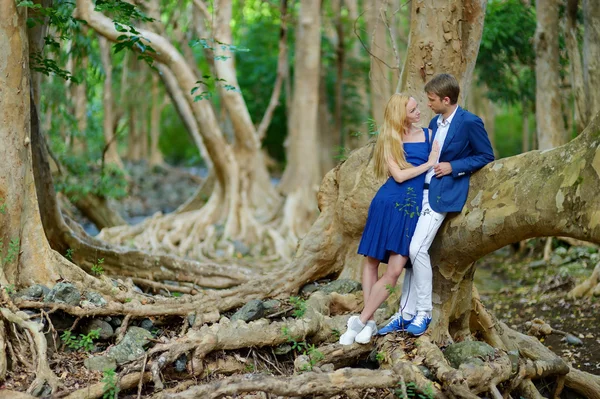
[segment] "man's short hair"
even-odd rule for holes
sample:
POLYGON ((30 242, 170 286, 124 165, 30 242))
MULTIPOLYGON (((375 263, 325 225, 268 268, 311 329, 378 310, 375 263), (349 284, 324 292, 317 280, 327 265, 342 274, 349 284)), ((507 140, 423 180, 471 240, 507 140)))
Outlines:
POLYGON ((460 92, 460 88, 459 84, 457 80, 452 74, 443 73, 435 76, 426 84, 424 89, 426 93, 432 93, 438 96, 442 99, 448 96, 452 105, 457 103, 460 92))

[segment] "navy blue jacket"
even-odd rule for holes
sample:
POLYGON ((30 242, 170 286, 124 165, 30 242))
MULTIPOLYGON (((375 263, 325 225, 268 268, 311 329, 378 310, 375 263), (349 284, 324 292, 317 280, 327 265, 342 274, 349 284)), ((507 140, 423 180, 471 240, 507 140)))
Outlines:
MULTIPOLYGON (((437 212, 461 212, 468 195, 470 175, 494 160, 493 150, 483 123, 481 119, 475 115, 458 107, 452 120, 440 155, 439 162, 449 162, 452 167, 452 174, 438 178, 434 176, 430 182, 429 195, 430 207, 437 212)), ((432 131, 434 139, 438 128, 437 123, 437 114, 430 122, 429 127, 432 131)))

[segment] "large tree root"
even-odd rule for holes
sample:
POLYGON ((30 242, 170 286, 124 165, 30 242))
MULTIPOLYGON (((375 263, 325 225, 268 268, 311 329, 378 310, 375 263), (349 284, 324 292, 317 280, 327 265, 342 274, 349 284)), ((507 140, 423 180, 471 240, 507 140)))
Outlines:
POLYGON ((503 323, 495 319, 483 306, 480 301, 476 290, 473 292, 473 316, 471 320, 471 326, 474 332, 479 332, 490 345, 508 351, 518 351, 520 358, 518 376, 514 381, 520 383, 519 388, 524 396, 528 398, 538 398, 539 393, 532 383, 533 379, 557 377, 557 391, 562 390, 563 384, 588 398, 600 398, 600 377, 573 369, 563 360, 540 342, 537 338, 520 333, 510 328, 503 323))
MULTIPOLYGON (((363 369, 354 369, 344 368, 331 373, 320 373, 310 372, 299 375, 287 377, 273 377, 252 374, 232 377, 212 383, 194 387, 179 393, 164 393, 153 396, 157 399, 216 398, 248 392, 266 392, 277 395, 294 397, 309 395, 333 395, 351 390, 356 390, 372 388, 400 388, 399 381, 401 377, 407 382, 412 381, 406 369, 375 371, 363 369)), ((439 391, 434 398, 446 398, 439 391)))
MULTIPOLYGON (((0 308, 0 324, 3 319, 21 328, 24 334, 29 334, 34 345, 29 349, 37 365, 35 371, 36 377, 26 392, 38 397, 44 389, 44 385, 48 384, 52 392, 55 392, 60 383, 58 378, 50 368, 47 359, 47 348, 46 339, 40 331, 41 324, 36 323, 28 320, 28 316, 21 312, 14 312, 6 308, 0 308)), ((2 340, 7 341, 7 336, 3 334, 2 340)), ((7 328, 3 328, 0 332, 4 333, 7 328)), ((4 357, 6 353, 0 353, 0 356, 4 357)))
POLYGON ((254 275, 249 269, 233 265, 221 265, 214 262, 202 263, 164 254, 152 255, 141 251, 112 246, 87 234, 80 226, 61 214, 54 189, 44 140, 41 134, 35 104, 32 103, 32 124, 31 133, 33 170, 43 227, 51 247, 64 256, 70 251, 73 262, 89 272, 99 259, 104 259, 103 266, 108 274, 122 276, 143 278, 156 281, 169 280, 192 282, 202 287, 217 288, 230 287, 252 279, 254 275))
POLYGON ((596 296, 600 296, 600 261, 595 267, 590 277, 572 289, 568 294, 568 298, 576 298, 596 296))

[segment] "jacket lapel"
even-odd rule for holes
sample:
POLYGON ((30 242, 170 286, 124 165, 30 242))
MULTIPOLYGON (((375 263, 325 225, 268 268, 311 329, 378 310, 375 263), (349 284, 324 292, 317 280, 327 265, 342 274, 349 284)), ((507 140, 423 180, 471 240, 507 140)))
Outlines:
POLYGON ((443 154, 445 150, 455 136, 463 122, 464 110, 459 106, 453 118, 448 131, 446 138, 445 138, 443 147, 440 154, 443 154))

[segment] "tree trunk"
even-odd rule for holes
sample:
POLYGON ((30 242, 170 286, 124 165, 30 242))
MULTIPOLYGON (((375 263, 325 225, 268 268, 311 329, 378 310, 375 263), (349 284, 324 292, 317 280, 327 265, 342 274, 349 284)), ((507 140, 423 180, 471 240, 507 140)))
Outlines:
MULTIPOLYGON (((234 152, 240 165, 246 165, 250 167, 241 167, 239 173, 243 185, 248 187, 251 203, 256 208, 263 208, 270 209, 279 202, 279 197, 271 183, 261 149, 261 143, 257 132, 254 126, 237 80, 235 65, 235 52, 220 50, 222 46, 215 44, 214 55, 229 57, 224 60, 215 60, 215 69, 219 79, 224 79, 224 85, 220 85, 220 93, 225 107, 232 124, 235 137, 234 152)), ((214 32, 214 39, 221 43, 233 44, 233 39, 231 27, 233 0, 220 0, 216 9, 214 32)), ((238 208, 242 210, 246 207, 242 205, 238 208)))
POLYGON ((528 101, 522 99, 521 103, 522 121, 522 145, 521 152, 524 153, 531 149, 530 140, 530 130, 529 126, 530 116, 530 110, 528 105, 528 101))
POLYGON ((597 2, 593 0, 583 0, 584 37, 583 44, 583 66, 585 94, 587 102, 587 115, 590 120, 600 109, 600 91, 597 89, 600 88, 600 9, 597 2))
POLYGON ((401 75, 402 91, 408 93, 415 98, 421 106, 422 120, 426 123, 434 114, 426 108, 427 98, 424 89, 425 83, 436 73, 451 73, 457 78, 461 85, 460 103, 464 105, 473 77, 473 71, 478 52, 482 34, 487 0, 453 0, 446 2, 435 2, 431 5, 423 0, 412 1, 411 18, 411 27, 407 54, 401 75))
POLYGON ((86 79, 88 62, 89 62, 87 54, 82 54, 80 58, 76 60, 71 54, 69 57, 73 69, 73 73, 76 67, 83 71, 83 79, 78 83, 71 83, 69 87, 73 110, 73 115, 76 121, 76 133, 72 138, 71 144, 73 151, 77 154, 83 154, 87 149, 87 128, 88 124, 87 115, 87 98, 86 79))
POLYGON ((294 75, 294 92, 292 103, 288 137, 287 158, 288 163, 280 184, 280 188, 287 196, 284 208, 284 217, 282 229, 287 232, 293 237, 300 237, 305 233, 312 222, 316 213, 315 195, 320 180, 319 173, 319 152, 317 146, 319 99, 321 39, 320 30, 321 26, 320 5, 320 0, 301 0, 296 39, 296 49, 294 75))
POLYGON ((120 215, 117 211, 112 208, 106 198, 88 193, 75 201, 73 203, 83 215, 97 227, 99 231, 105 228, 126 225, 128 224, 120 215))
MULTIPOLYGON (((212 162, 217 184, 211 198, 199 214, 193 217, 176 215, 167 221, 156 221, 162 226, 155 232, 160 232, 160 239, 146 237, 135 229, 126 232, 121 230, 111 232, 103 231, 104 239, 129 240, 140 236, 138 243, 142 245, 150 245, 156 249, 173 251, 181 255, 190 256, 190 250, 197 255, 206 238, 205 234, 214 234, 203 227, 220 221, 224 226, 224 230, 219 239, 241 239, 251 244, 265 245, 264 233, 268 233, 271 237, 274 232, 257 222, 258 210, 253 206, 252 199, 258 195, 256 188, 264 180, 268 180, 266 169, 262 163, 256 137, 247 135, 251 126, 247 126, 243 115, 234 115, 237 132, 236 146, 249 151, 248 158, 241 159, 230 144, 224 138, 210 103, 205 100, 196 101, 192 92, 199 79, 194 73, 180 52, 164 37, 148 30, 136 27, 140 34, 156 52, 146 52, 170 69, 193 112, 197 124, 200 128, 204 144, 212 162), (167 247, 162 247, 158 240, 162 240, 167 247)), ((121 34, 115 30, 112 20, 93 10, 93 4, 88 0, 78 0, 77 5, 78 15, 87 22, 89 26, 111 41, 116 41, 121 34)), ((227 80, 227 84, 236 83, 234 75, 230 77, 231 70, 225 67, 220 67, 219 76, 227 80)), ((262 203, 265 207, 271 205, 263 192, 262 203)), ((240 95, 233 103, 237 106, 242 103, 240 95)))
POLYGON ((487 86, 484 84, 479 85, 475 84, 471 86, 470 92, 467 98, 467 108, 476 115, 480 116, 483 121, 495 154, 498 154, 495 144, 495 107, 492 101, 486 96, 487 86))
MULTIPOLYGON (((328 103, 324 68, 320 68, 321 70, 320 75, 318 117, 318 137, 320 153, 319 160, 320 169, 319 170, 319 177, 323 177, 328 172, 335 166, 335 156, 345 156, 345 150, 340 141, 339 131, 335 126, 336 122, 332 123, 332 119, 336 119, 331 114, 328 103)), ((343 99, 340 96, 336 101, 343 99)))
POLYGON ((158 75, 154 74, 152 77, 152 103, 150 125, 150 153, 149 162, 150 166, 162 165, 164 161, 162 154, 159 148, 160 126, 162 106, 163 103, 159 97, 158 75))
POLYGON ((0 164, 0 193, 1 209, 0 238, 2 245, 0 268, 0 282, 4 285, 26 283, 32 280, 51 284, 60 277, 51 266, 52 258, 41 224, 32 172, 31 156, 29 111, 30 107, 30 75, 28 59, 28 40, 25 22, 28 14, 25 7, 16 7, 16 2, 9 0, 2 0, 0 4, 0 11, 4 17, 0 19, 0 53, 10 54, 0 66, 0 86, 2 90, 0 97, 0 137, 3 149, 3 160, 0 164))
POLYGON ((536 58, 536 125, 539 149, 545 150, 559 146, 568 141, 566 130, 564 125, 559 86, 560 79, 559 66, 558 17, 558 0, 536 0, 537 26, 535 38, 536 58))
POLYGON ((566 22, 565 41, 569 59, 571 88, 574 99, 574 115, 577 133, 581 132, 589 122, 590 118, 587 114, 587 104, 583 80, 583 70, 581 53, 579 47, 577 33, 577 13, 579 6, 579 0, 568 0, 566 11, 566 22))
POLYGON ((98 34, 98 38, 101 60, 105 74, 103 89, 103 109, 104 113, 103 122, 103 128, 105 143, 104 160, 105 164, 110 164, 114 165, 120 169, 123 169, 123 164, 117 150, 117 141, 114 130, 115 123, 113 89, 112 91, 113 70, 110 52, 110 46, 107 40, 98 34))
MULTIPOLYGON (((369 98, 367 87, 368 84, 367 77, 363 72, 362 63, 365 58, 364 54, 364 50, 360 41, 352 33, 352 43, 350 59, 347 65, 350 70, 349 74, 351 77, 346 84, 346 86, 353 86, 357 96, 359 107, 354 111, 357 113, 356 122, 349 124, 345 130, 350 136, 348 143, 348 147, 352 149, 359 148, 367 144, 370 138, 367 125, 370 113, 369 98)), ((345 0, 344 3, 348 9, 349 19, 354 22, 359 18, 359 5, 357 0, 345 0)))
POLYGON ((391 49, 388 40, 388 33, 383 18, 383 14, 387 9, 387 0, 375 0, 368 6, 367 13, 367 29, 370 39, 370 93, 372 116, 379 127, 382 124, 385 107, 389 99, 393 92, 391 81, 391 73, 390 67, 392 64, 391 49))

